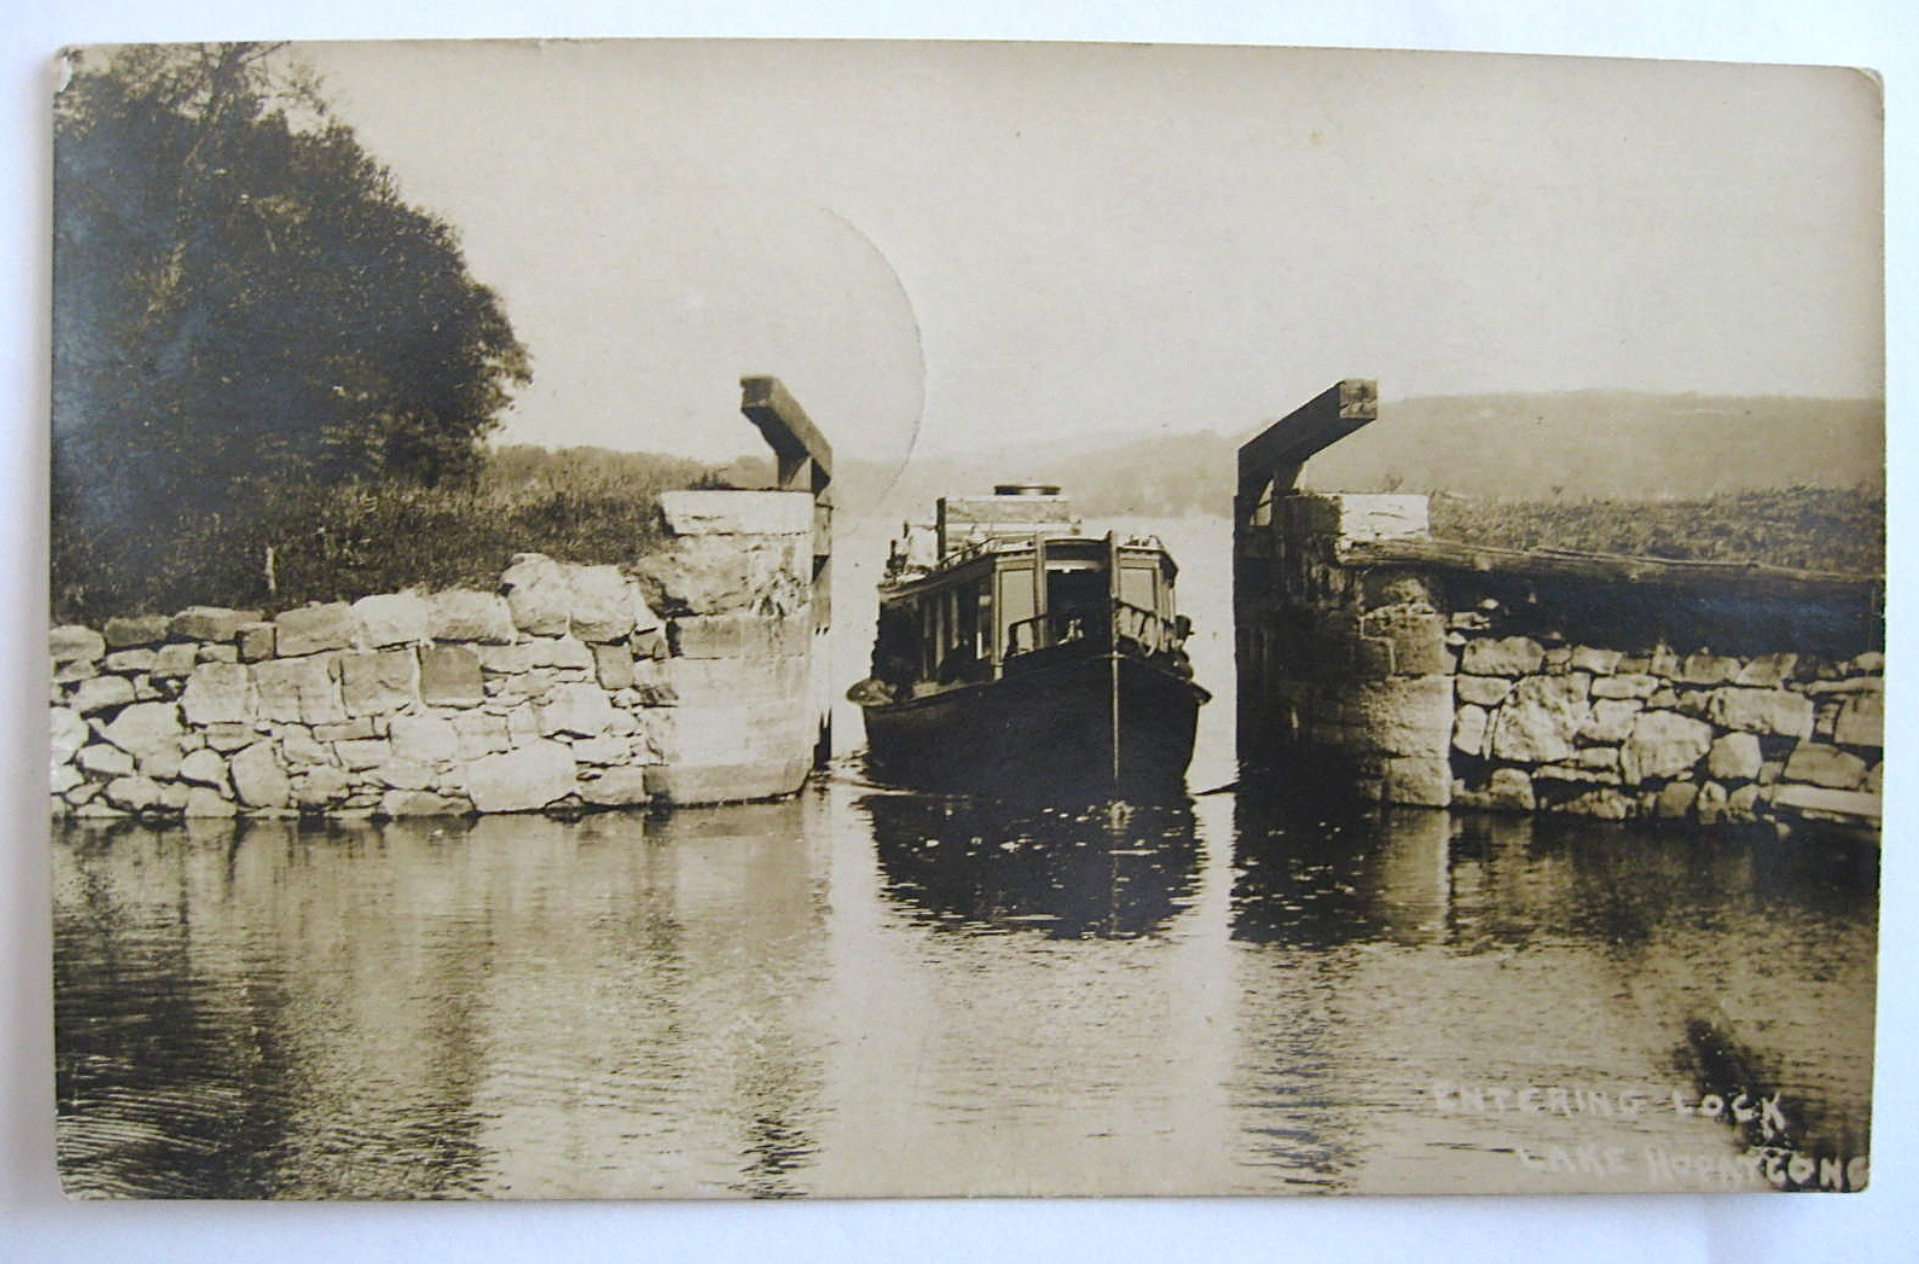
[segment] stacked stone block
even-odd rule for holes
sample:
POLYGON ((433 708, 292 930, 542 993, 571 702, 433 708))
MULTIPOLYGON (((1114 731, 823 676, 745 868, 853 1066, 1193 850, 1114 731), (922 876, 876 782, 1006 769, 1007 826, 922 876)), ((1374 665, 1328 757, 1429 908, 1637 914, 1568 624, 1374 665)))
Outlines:
POLYGON ((1241 645, 1242 737, 1250 733, 1279 778, 1335 779, 1366 800, 1444 807, 1451 800, 1453 779, 1446 752, 1453 724, 1452 685, 1454 654, 1447 644, 1447 626, 1425 583, 1414 573, 1393 568, 1361 573, 1337 563, 1338 550, 1345 542, 1425 534, 1425 498, 1393 495, 1295 496, 1278 502, 1274 531, 1278 547, 1262 551, 1261 573, 1249 573, 1247 550, 1240 559, 1240 586, 1259 585, 1259 594, 1240 593, 1241 622, 1257 625, 1241 645))
POLYGON ((1883 725, 1883 655, 1873 650, 1843 661, 1787 652, 1737 657, 1702 649, 1682 655, 1664 646, 1638 655, 1591 645, 1547 644, 1527 636, 1494 636, 1484 611, 1452 615, 1459 656, 1452 744, 1456 804, 1502 810, 1555 812, 1610 819, 1655 818, 1718 826, 1799 817, 1875 823, 1879 820, 1883 725))
POLYGON ((674 492, 660 497, 670 539, 665 547, 642 565, 642 574, 662 612, 669 614, 665 685, 674 702, 658 718, 661 759, 645 771, 649 792, 670 803, 775 797, 800 788, 812 766, 821 714, 812 690, 814 504, 806 493, 674 492))
POLYGON ((516 556, 495 592, 390 593, 290 610, 268 620, 258 612, 205 608, 52 629, 52 810, 82 816, 403 816, 601 808, 775 797, 799 789, 810 767, 815 732, 809 703, 811 498, 800 493, 695 492, 665 495, 668 540, 634 569, 566 564, 535 553, 516 556))

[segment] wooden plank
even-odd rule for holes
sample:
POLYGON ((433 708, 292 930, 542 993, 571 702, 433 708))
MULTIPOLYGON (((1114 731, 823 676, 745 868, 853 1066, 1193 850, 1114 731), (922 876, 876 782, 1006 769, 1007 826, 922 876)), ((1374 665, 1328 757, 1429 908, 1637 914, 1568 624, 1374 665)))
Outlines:
POLYGON ((1069 501, 1062 496, 942 497, 936 501, 935 525, 941 556, 960 545, 975 527, 982 528, 984 535, 995 537, 1029 536, 1053 526, 1070 527, 1078 521, 1069 501))
POLYGON ((950 524, 956 526, 980 524, 1072 524, 1076 518, 1071 502, 1063 496, 946 496, 938 499, 935 510, 950 524))
POLYGON ((1238 449, 1238 470, 1241 495, 1256 495, 1269 478, 1274 482, 1276 492, 1293 486, 1305 461, 1318 452, 1377 419, 1377 385, 1370 379, 1348 379, 1338 382, 1307 403, 1273 424, 1238 449))
POLYGON ((831 477, 832 449, 797 401, 775 376, 748 376, 741 379, 742 394, 741 411, 760 431, 779 459, 782 487, 791 481, 789 474, 797 475, 806 461, 810 460, 815 467, 810 485, 791 489, 821 492, 831 477))
POLYGON ((1876 825, 1881 821, 1882 807, 1880 796, 1869 792, 1840 790, 1797 784, 1784 784, 1774 787, 1773 802, 1775 807, 1822 818, 1851 819, 1876 825))

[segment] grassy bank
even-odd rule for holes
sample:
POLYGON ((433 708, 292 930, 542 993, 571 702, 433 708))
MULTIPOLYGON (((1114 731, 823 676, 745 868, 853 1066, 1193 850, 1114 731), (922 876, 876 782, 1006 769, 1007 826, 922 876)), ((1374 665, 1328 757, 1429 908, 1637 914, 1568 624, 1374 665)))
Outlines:
POLYGON ((697 462, 648 454, 513 447, 495 451, 480 476, 468 486, 430 488, 395 482, 251 489, 218 514, 186 505, 167 520, 126 524, 126 529, 82 535, 54 525, 52 603, 55 620, 97 622, 117 614, 174 611, 196 603, 273 610, 406 588, 493 587, 514 553, 535 551, 578 563, 631 563, 659 539, 658 493, 708 482, 711 473, 697 462))
MULTIPOLYGON (((53 618, 96 623, 117 614, 174 611, 197 603, 276 610, 410 587, 493 586, 515 552, 538 551, 570 562, 628 563, 645 554, 659 537, 658 494, 674 488, 719 485, 708 466, 679 458, 587 448, 508 447, 492 452, 481 475, 468 486, 429 488, 397 483, 257 488, 218 514, 187 503, 168 519, 89 533, 53 530, 53 618)), ((1680 501, 1512 500, 1436 495, 1431 500, 1432 530, 1439 537, 1494 547, 1549 548, 1682 559, 1762 563, 1809 570, 1878 575, 1884 570, 1884 495, 1863 490, 1800 487, 1680 501)))
POLYGON ((1877 575, 1884 571, 1884 496, 1863 489, 1799 488, 1731 493, 1698 500, 1668 501, 1591 500, 1583 501, 1521 501, 1436 495, 1430 504, 1433 535, 1478 545, 1524 549, 1546 548, 1688 560, 1761 563, 1797 569, 1877 575))

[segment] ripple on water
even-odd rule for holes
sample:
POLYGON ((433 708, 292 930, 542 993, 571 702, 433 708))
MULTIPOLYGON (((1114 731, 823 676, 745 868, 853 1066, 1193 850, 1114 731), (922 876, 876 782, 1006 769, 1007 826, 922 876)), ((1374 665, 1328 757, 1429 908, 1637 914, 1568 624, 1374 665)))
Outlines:
POLYGON ((1796 1147, 1821 1154, 1862 1151, 1868 1118, 1875 892, 1872 860, 1610 827, 1408 813, 1369 819, 1288 818, 1228 796, 1126 811, 1036 812, 837 782, 793 802, 645 820, 171 830, 61 826, 55 833, 58 1151, 68 1189, 85 1196, 389 1197, 1201 1192, 1638 1188, 1672 1175, 1646 1155, 1737 1156, 1753 1136, 1696 1112, 1528 1113, 1496 1105, 1495 1090, 1702 1095, 1746 1091, 1785 1098, 1796 1147), (1551 1165, 1589 1141, 1632 1156, 1618 1178, 1551 1165))

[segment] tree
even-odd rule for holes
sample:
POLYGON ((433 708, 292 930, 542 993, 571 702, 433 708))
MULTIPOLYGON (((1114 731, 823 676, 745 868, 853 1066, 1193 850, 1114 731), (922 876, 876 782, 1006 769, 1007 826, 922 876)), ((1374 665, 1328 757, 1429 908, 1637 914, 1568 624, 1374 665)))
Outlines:
POLYGON ((53 388, 55 563, 85 568, 116 548, 126 565, 160 546, 180 515, 261 513, 294 486, 394 478, 429 485, 470 475, 513 389, 530 381, 529 361, 495 293, 469 276, 456 230, 402 200, 391 175, 329 111, 313 80, 274 45, 226 44, 121 49, 96 66, 82 55, 56 103, 53 388))

